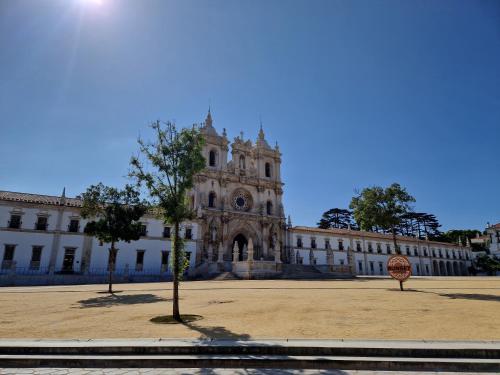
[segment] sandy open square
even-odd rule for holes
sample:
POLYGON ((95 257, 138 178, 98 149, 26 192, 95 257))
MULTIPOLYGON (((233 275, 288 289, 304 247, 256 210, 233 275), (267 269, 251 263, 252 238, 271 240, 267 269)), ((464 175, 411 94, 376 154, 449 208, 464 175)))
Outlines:
POLYGON ((0 288, 0 338, 189 338, 206 337, 247 339, 266 338, 306 338, 496 340, 500 339, 500 278, 444 278, 413 278, 405 283, 407 291, 400 292, 396 281, 388 279, 371 279, 308 281, 274 280, 250 281, 193 281, 181 283, 181 313, 202 315, 203 319, 189 324, 156 324, 149 321, 153 317, 171 313, 171 283, 125 284, 115 285, 116 295, 101 293, 107 288, 103 285, 32 287, 16 287, 0 288))

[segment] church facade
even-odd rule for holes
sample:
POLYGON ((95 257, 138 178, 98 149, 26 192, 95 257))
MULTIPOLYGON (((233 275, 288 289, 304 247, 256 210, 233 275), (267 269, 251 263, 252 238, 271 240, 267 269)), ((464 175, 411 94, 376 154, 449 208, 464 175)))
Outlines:
MULTIPOLYGON (((201 128, 205 141, 203 152, 207 162, 206 168, 196 176, 194 188, 188 194, 196 218, 183 224, 181 234, 185 239, 185 251, 189 261, 187 274, 192 277, 206 277, 229 271, 242 278, 295 277, 294 273, 305 269, 330 276, 386 275, 386 261, 396 251, 391 247, 392 239, 389 235, 343 229, 321 229, 309 227, 292 226, 290 218, 286 219, 282 201, 284 184, 281 179, 281 154, 278 146, 269 146, 261 127, 255 142, 244 138, 242 133, 230 142, 225 131, 216 132, 210 110, 201 128)), ((60 197, 34 194, 0 191, 0 285, 103 282, 108 271, 108 246, 82 233, 87 221, 80 217, 81 199, 66 197, 64 192, 60 197)), ((144 230, 140 240, 129 243, 119 243, 115 269, 117 281, 150 281, 170 278, 171 228, 156 217, 146 215, 141 220, 144 230)), ((400 237, 401 251, 410 259, 414 275, 443 275, 452 276, 467 275, 472 259, 471 248, 452 244, 400 237)))

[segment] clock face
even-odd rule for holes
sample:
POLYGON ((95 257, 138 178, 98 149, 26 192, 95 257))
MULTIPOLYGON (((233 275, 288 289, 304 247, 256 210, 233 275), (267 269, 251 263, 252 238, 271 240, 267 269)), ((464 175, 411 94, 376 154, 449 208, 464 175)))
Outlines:
POLYGON ((249 210, 251 207, 251 197, 249 193, 244 190, 240 189, 238 189, 233 193, 232 200, 232 204, 233 206, 236 210, 245 211, 249 210))

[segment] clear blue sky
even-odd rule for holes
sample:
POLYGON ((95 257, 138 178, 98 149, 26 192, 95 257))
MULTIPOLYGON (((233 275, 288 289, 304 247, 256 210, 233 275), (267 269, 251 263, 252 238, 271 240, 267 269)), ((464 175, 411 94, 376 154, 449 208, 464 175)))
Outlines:
POLYGON ((500 1, 488 1, 230 1, 0 0, 0 189, 58 195, 65 185, 69 196, 78 195, 91 183, 125 184, 129 158, 137 150, 136 139, 139 133, 147 137, 147 124, 156 119, 173 120, 184 126, 203 121, 210 102, 216 128, 226 127, 231 138, 241 130, 255 141, 261 116, 268 141, 278 141, 283 154, 282 175, 285 184, 284 206, 295 224, 314 225, 324 210, 333 207, 347 207, 355 188, 401 182, 417 199, 416 209, 436 214, 445 228, 484 228, 487 221, 500 222, 500 1))

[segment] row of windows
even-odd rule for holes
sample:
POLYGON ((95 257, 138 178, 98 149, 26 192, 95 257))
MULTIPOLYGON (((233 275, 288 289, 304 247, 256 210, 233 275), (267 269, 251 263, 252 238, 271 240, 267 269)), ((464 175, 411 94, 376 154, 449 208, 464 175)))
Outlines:
MULTIPOLYGON (((378 274, 383 275, 385 274, 385 263, 383 262, 378 262, 378 274)), ((375 262, 371 261, 367 264, 369 264, 369 268, 370 274, 374 275, 375 273, 375 262)), ((358 269, 359 273, 363 273, 363 261, 358 261, 358 269)), ((416 274, 420 276, 421 272, 420 265, 416 263, 416 274)), ((429 265, 425 264, 425 275, 430 275, 430 272, 429 265)))
MULTIPOLYGON (((208 163, 210 167, 216 167, 217 165, 217 152, 214 150, 210 150, 208 163)), ((265 177, 270 178, 272 175, 272 168, 271 163, 267 162, 265 164, 265 177)), ((240 155, 239 160, 239 168, 242 169, 246 169, 246 162, 245 157, 244 155, 240 155)))
MULTIPOLYGON (((21 214, 12 214, 7 224, 7 228, 14 229, 21 229, 22 225, 21 214)), ((34 224, 34 229, 37 230, 44 231, 48 229, 48 217, 40 215, 34 224)), ((67 227, 67 232, 79 232, 80 227, 80 223, 78 219, 71 219, 67 227)))
MULTIPOLYGON (((67 247, 64 253, 62 268, 62 272, 74 272, 74 264, 76 249, 77 248, 67 247)), ((4 250, 4 254, 1 265, 1 269, 6 270, 12 268, 14 259, 16 245, 6 244, 4 250)), ((34 245, 36 246, 32 246, 32 251, 29 268, 31 270, 39 270, 42 256, 43 246, 34 245)), ((136 258, 135 271, 142 271, 143 268, 146 250, 136 250, 136 258)), ((168 267, 169 251, 161 251, 161 268, 163 273, 168 267)), ((186 257, 189 263, 191 252, 186 252, 186 257)), ((111 259, 109 255, 107 269, 109 270, 111 263, 111 259)), ((112 267, 115 269, 116 259, 112 267)))
MULTIPOLYGON (((12 214, 8 222, 7 227, 11 229, 21 229, 22 223, 21 219, 21 215, 17 214, 12 214)), ((34 226, 35 231, 36 230, 44 231, 48 230, 48 216, 38 216, 34 226)), ((80 232, 80 220, 76 219, 71 219, 67 227, 67 231, 76 233, 80 232)), ((171 227, 166 226, 163 230, 162 236, 165 238, 171 238, 171 227)), ((184 235, 184 239, 192 239, 192 228, 185 228, 184 235)), ((143 224, 141 227, 141 236, 146 236, 148 231, 147 230, 147 225, 143 224)))
MULTIPOLYGON (((16 246, 17 245, 6 244, 4 247, 4 253, 1 265, 1 269, 5 270, 7 269, 11 269, 13 264, 16 246)), ((39 270, 40 268, 41 257, 42 255, 43 246, 34 245, 36 246, 32 246, 32 252, 29 269, 32 270, 39 270)))
MULTIPOLYGON (((445 250, 444 257, 442 250, 438 248, 439 257, 443 257, 457 259, 463 259, 463 255, 461 251, 456 252, 455 250, 451 250, 451 255, 448 249, 445 250)), ((417 247, 414 248, 412 253, 410 246, 406 246, 405 251, 406 256, 418 256, 420 255, 417 247)), ((310 248, 315 249, 317 248, 316 238, 310 238, 310 248)), ((385 254, 382 248, 382 244, 378 243, 376 245, 376 253, 381 254, 385 254)), ((303 242, 301 237, 298 237, 296 244, 297 248, 303 248, 303 242)), ((374 253, 374 249, 373 245, 370 241, 367 245, 367 252, 374 253)), ((386 244, 385 253, 388 254, 392 254, 391 244, 386 244)), ((325 239, 324 249, 331 249, 330 241, 329 239, 325 239)), ((357 241, 356 244, 356 251, 361 253, 362 249, 361 242, 357 241)), ((344 250, 343 240, 338 240, 338 250, 344 250)), ((428 252, 426 246, 422 250, 423 256, 428 256, 428 252)), ((432 256, 436 258, 436 253, 435 249, 432 249, 432 256)), ((469 261, 469 256, 468 252, 465 252, 465 258, 469 261)))
MULTIPOLYGON (((316 238, 311 238, 310 243, 310 248, 315 249, 317 248, 316 238)), ((303 248, 303 242, 301 237, 297 237, 297 248, 303 248)), ((327 249, 331 249, 330 239, 325 239, 324 248, 327 249)), ((338 250, 344 250, 343 240, 339 240, 338 243, 338 250)))

